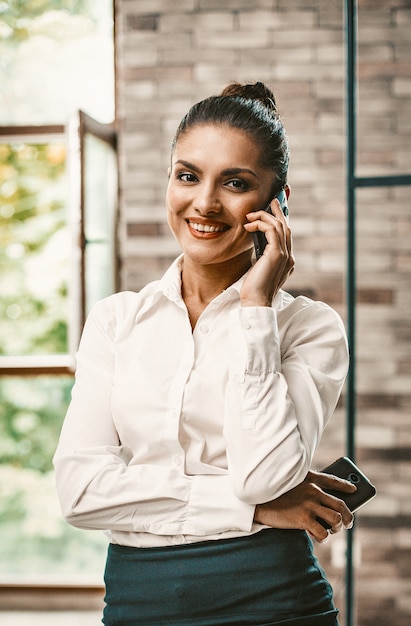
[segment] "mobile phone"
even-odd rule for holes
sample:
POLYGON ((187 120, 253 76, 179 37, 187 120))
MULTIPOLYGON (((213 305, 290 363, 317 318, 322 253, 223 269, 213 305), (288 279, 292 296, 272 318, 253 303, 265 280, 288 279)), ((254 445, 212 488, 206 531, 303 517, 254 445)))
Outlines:
MULTIPOLYGON (((255 252, 257 260, 261 257, 267 244, 267 240, 263 232, 258 231, 252 233, 253 240, 254 242, 255 252)), ((283 214, 287 218, 289 213, 287 203, 287 197, 283 188, 275 198, 279 201, 283 214)), ((269 213, 272 214, 271 208, 269 204, 264 210, 269 213)))
POLYGON ((354 512, 370 500, 376 495, 376 488, 352 460, 347 457, 341 457, 321 471, 347 480, 356 486, 357 490, 353 494, 335 490, 324 490, 328 493, 335 496, 344 501, 350 510, 354 512))

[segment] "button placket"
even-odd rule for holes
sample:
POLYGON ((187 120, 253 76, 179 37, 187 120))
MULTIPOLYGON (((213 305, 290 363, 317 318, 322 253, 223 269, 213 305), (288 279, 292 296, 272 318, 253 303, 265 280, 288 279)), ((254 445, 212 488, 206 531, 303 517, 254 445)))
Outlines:
POLYGON ((170 453, 170 462, 174 467, 179 469, 184 468, 185 462, 185 455, 184 450, 179 441, 179 435, 180 421, 182 418, 182 408, 183 396, 187 379, 188 379, 193 366, 194 356, 194 349, 187 346, 186 350, 182 353, 180 364, 175 373, 174 379, 172 383, 168 400, 168 418, 166 427, 168 448, 170 453))
POLYGON ((173 464, 177 467, 181 467, 183 463, 183 459, 181 456, 175 455, 174 455, 172 459, 173 464))

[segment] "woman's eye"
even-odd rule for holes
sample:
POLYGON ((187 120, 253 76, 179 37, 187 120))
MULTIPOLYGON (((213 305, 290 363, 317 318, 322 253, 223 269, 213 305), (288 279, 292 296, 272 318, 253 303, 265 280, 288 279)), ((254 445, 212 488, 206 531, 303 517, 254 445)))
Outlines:
POLYGON ((177 179, 182 181, 183 182, 190 183, 195 182, 197 181, 197 177, 193 174, 189 172, 182 172, 177 174, 177 179))
POLYGON ((248 184, 244 181, 240 179, 234 179, 227 182, 226 185, 233 189, 237 191, 245 191, 249 188, 248 184))

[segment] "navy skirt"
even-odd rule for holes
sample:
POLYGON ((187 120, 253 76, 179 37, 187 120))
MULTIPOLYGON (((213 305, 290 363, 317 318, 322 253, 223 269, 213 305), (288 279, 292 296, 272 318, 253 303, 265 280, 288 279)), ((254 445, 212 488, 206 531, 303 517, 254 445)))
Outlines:
POLYGON ((332 590, 313 553, 311 541, 304 531, 267 529, 246 537, 156 548, 135 548, 109 544, 105 575, 106 591, 103 623, 107 626, 179 626, 218 626, 222 625, 253 626, 338 626, 337 613, 332 600, 332 590))

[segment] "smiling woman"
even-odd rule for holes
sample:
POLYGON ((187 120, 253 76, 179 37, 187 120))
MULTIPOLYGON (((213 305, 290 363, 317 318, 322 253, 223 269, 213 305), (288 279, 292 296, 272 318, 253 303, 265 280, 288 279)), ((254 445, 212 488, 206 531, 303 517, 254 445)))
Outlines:
MULTIPOLYGON (((247 222, 246 214, 265 207, 269 201, 274 174, 260 165, 260 154, 256 146, 251 144, 248 137, 241 131, 227 127, 202 125, 193 129, 179 140, 173 152, 171 173, 167 193, 168 222, 173 233, 185 253, 185 260, 202 264, 235 261, 237 277, 243 274, 245 265, 235 258, 252 249, 252 238, 243 225, 247 222), (207 241, 213 242, 207 247, 207 241)), ((226 277, 227 283, 223 288, 232 283, 232 277, 226 277)), ((248 265, 251 257, 248 253, 248 265)))
POLYGON ((336 626, 337 616, 329 583, 313 554, 310 535, 323 542, 332 533, 352 525, 352 514, 341 499, 328 495, 326 488, 352 492, 354 486, 328 474, 310 472, 310 465, 326 424, 334 410, 347 372, 347 346, 342 320, 325 304, 287 294, 282 288, 294 266, 291 229, 275 196, 282 188, 287 196, 288 143, 271 91, 261 83, 231 86, 222 94, 195 104, 180 124, 173 145, 167 196, 168 222, 183 251, 160 280, 149 284, 140 292, 121 292, 98 303, 92 310, 85 327, 78 355, 76 381, 54 461, 63 516, 76 527, 104 529, 110 538, 105 574, 106 602, 103 621, 107 626, 156 624, 241 625, 336 626), (260 259, 255 261, 252 233, 263 233, 268 243, 260 259))

